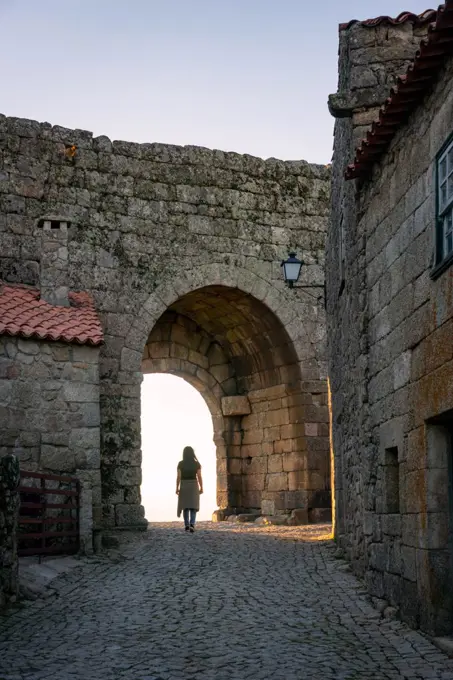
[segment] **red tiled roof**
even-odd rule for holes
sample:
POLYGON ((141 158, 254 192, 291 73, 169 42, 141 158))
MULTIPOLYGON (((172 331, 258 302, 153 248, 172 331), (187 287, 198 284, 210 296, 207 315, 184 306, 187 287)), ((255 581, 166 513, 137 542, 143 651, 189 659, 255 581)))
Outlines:
POLYGON ((71 343, 97 345, 103 343, 103 331, 95 309, 93 300, 87 292, 69 293, 70 307, 54 306, 40 299, 40 291, 21 286, 4 284, 0 283, 0 334, 30 338, 36 338, 71 343))
POLYGON ((378 121, 373 123, 370 130, 358 149, 353 163, 349 165, 345 173, 346 179, 353 179, 367 175, 376 161, 382 156, 401 124, 406 121, 410 114, 421 102, 437 78, 440 69, 443 65, 446 57, 453 54, 453 0, 446 0, 445 4, 439 7, 436 22, 429 27, 427 38, 422 41, 413 61, 408 68, 406 74, 397 78, 397 84, 390 92, 390 96, 380 111, 378 121))
POLYGON ((383 15, 376 18, 360 21, 362 20, 353 20, 339 25, 339 30, 347 30, 352 26, 356 24, 366 27, 375 27, 381 24, 399 25, 408 22, 410 22, 416 25, 421 25, 426 23, 435 21, 437 13, 437 10, 428 9, 418 15, 408 11, 401 12, 395 19, 389 16, 383 15))

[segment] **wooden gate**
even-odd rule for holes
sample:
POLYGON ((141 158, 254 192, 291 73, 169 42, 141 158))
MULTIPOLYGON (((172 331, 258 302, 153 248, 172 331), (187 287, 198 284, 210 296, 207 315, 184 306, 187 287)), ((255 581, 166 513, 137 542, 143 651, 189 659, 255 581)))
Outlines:
POLYGON ((18 552, 20 556, 64 553, 69 554, 76 553, 79 549, 80 484, 77 478, 21 470, 21 479, 19 488, 20 498, 19 528, 18 537, 18 552))

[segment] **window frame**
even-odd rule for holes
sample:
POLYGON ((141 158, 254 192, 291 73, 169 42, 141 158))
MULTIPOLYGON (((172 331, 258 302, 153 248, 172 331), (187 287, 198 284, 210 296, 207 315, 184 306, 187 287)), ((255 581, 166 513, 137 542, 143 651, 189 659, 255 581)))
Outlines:
POLYGON ((453 263, 453 249, 445 256, 443 257, 445 232, 443 223, 446 216, 450 213, 452 221, 452 242, 453 240, 453 187, 451 198, 441 211, 440 198, 440 163, 444 155, 447 159, 447 169, 445 181, 448 183, 449 176, 453 176, 453 160, 450 174, 448 171, 448 153, 453 151, 453 133, 451 133, 443 144, 435 157, 435 171, 434 175, 435 183, 435 212, 434 237, 434 265, 431 274, 431 278, 436 278, 453 263))

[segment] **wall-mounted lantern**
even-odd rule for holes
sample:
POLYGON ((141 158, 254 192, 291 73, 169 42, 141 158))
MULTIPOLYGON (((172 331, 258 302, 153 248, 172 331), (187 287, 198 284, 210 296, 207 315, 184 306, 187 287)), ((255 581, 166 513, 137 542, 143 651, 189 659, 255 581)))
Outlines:
POLYGON ((289 288, 292 288, 299 278, 303 262, 297 258, 295 253, 289 253, 289 257, 286 261, 282 261, 281 265, 283 268, 285 282, 289 288))

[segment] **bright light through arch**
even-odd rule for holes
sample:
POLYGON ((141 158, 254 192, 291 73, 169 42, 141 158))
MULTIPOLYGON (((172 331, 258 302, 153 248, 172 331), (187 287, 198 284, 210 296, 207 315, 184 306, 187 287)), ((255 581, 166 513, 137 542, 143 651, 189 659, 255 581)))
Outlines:
POLYGON ((184 446, 189 445, 193 447, 202 466, 204 489, 200 502, 199 520, 210 520, 213 512, 216 508, 216 452, 213 440, 213 426, 211 414, 206 403, 200 393, 183 379, 169 374, 158 373, 144 375, 141 392, 142 474, 141 494, 146 516, 149 522, 168 521, 176 521, 177 497, 175 493, 177 464, 181 459, 184 446))

